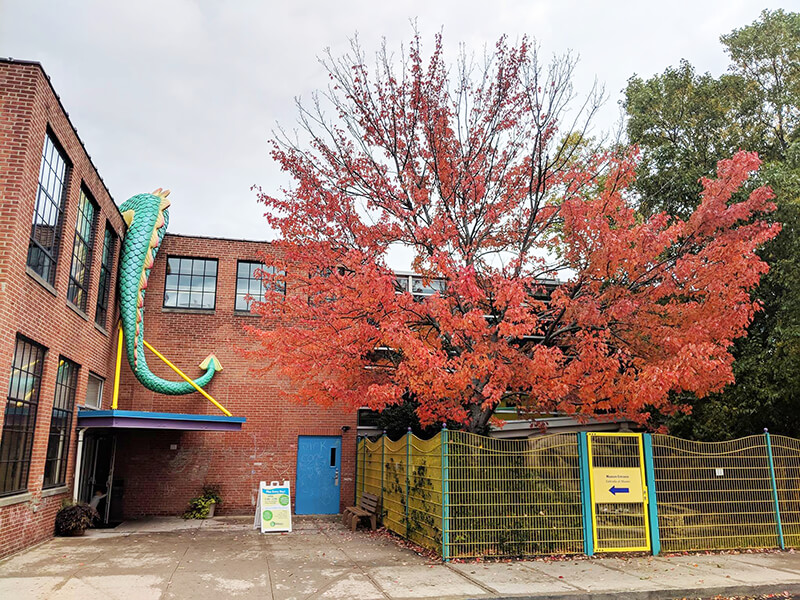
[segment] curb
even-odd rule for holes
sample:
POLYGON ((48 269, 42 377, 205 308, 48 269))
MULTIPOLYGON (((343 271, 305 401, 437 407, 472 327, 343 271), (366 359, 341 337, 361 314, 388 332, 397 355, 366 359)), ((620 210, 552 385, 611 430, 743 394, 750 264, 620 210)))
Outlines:
POLYGON ((611 592, 604 591, 592 592, 544 592, 540 594, 502 596, 474 597, 467 600, 539 600, 545 598, 556 600, 674 600, 686 598, 692 599, 711 598, 715 596, 753 596, 788 592, 792 594, 800 594, 800 582, 786 584, 762 584, 750 586, 744 585, 737 585, 720 587, 688 588, 681 588, 658 590, 623 591, 611 592))

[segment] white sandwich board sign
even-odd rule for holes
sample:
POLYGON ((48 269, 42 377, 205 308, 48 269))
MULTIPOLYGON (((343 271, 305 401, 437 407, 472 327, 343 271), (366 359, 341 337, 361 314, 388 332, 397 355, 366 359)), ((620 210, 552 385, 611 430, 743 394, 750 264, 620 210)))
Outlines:
POLYGON ((273 481, 268 484, 262 480, 259 486, 254 525, 260 527, 261 533, 274 532, 292 532, 291 507, 290 481, 285 481, 281 485, 279 481, 273 481))

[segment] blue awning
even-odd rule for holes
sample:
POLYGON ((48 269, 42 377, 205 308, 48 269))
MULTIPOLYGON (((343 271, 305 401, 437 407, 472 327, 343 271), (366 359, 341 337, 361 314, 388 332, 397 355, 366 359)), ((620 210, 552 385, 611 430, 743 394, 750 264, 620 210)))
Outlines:
POLYGON ((246 417, 230 417, 219 415, 209 415, 119 410, 95 410, 79 409, 77 427, 82 428, 166 429, 173 430, 202 431, 239 431, 246 421, 246 417))

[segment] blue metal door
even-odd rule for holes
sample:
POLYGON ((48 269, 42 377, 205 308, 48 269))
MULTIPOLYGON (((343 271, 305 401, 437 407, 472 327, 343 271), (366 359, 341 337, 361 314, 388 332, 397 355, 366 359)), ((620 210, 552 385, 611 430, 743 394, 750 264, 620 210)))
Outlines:
POLYGON ((296 497, 295 514, 339 514, 341 466, 341 436, 299 436, 298 441, 296 497))

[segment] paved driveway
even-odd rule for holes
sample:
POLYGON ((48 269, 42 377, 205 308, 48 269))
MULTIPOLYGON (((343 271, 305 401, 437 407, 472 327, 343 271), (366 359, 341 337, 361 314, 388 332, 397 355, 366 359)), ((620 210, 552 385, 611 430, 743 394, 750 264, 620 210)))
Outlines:
POLYGON ((207 521, 184 521, 180 519, 154 519, 121 525, 116 530, 94 531, 82 538, 58 538, 0 562, 0 599, 110 600, 259 598, 269 600, 303 600, 312 598, 369 600, 373 599, 538 597, 585 598, 593 593, 635 599, 742 593, 800 591, 800 555, 785 553, 629 559, 613 558, 582 560, 446 565, 419 556, 382 536, 348 532, 333 519, 296 518, 294 533, 261 535, 252 529, 252 518, 225 517, 207 521))

